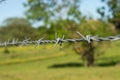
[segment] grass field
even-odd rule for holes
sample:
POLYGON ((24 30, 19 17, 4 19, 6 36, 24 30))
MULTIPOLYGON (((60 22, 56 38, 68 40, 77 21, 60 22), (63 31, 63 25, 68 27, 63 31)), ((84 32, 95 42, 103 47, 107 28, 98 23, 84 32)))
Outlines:
POLYGON ((59 47, 53 47, 53 45, 47 45, 39 46, 36 48, 33 47, 35 46, 17 47, 9 47, 10 53, 3 53, 4 49, 5 48, 0 48, 0 80, 120 80, 120 51, 119 49, 120 45, 120 41, 118 41, 110 44, 112 45, 110 46, 106 49, 105 54, 101 55, 96 61, 96 65, 99 65, 97 66, 88 68, 84 67, 83 67, 81 59, 80 61, 80 56, 79 56, 73 52, 71 48, 67 48, 62 50, 59 49, 59 47))

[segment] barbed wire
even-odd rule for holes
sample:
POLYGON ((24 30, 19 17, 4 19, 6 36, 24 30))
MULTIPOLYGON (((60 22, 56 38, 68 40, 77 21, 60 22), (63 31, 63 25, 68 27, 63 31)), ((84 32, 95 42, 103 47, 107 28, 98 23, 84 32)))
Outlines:
POLYGON ((10 43, 10 41, 1 42, 0 45, 0 46, 4 47, 3 46, 5 47, 10 46, 14 45, 12 46, 18 45, 22 46, 30 44, 35 44, 35 47, 39 46, 37 45, 45 44, 46 42, 46 44, 50 43, 54 43, 56 45, 54 45, 55 47, 58 43, 60 46, 60 48, 62 48, 62 44, 64 43, 75 42, 79 42, 84 41, 88 43, 92 43, 94 41, 100 42, 103 41, 112 41, 119 40, 120 39, 120 35, 112 36, 105 37, 101 37, 89 35, 83 36, 85 35, 83 35, 79 32, 76 33, 79 34, 80 38, 76 38, 66 39, 65 38, 63 34, 62 38, 58 37, 57 38, 57 34, 55 34, 55 39, 53 40, 44 40, 44 37, 41 38, 37 40, 31 41, 33 40, 29 40, 32 38, 26 38, 22 41, 18 41, 17 39, 13 39, 10 43))

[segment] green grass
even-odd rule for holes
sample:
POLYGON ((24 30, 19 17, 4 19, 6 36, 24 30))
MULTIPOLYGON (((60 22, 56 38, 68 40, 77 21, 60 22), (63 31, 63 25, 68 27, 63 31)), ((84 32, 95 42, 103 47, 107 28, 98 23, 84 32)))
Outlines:
POLYGON ((82 66, 82 61, 80 60, 80 56, 79 56, 75 54, 74 53, 71 48, 67 48, 63 50, 60 50, 59 47, 53 47, 53 45, 47 45, 39 46, 36 48, 32 47, 34 46, 20 47, 9 47, 10 53, 8 54, 3 53, 4 48, 0 48, 0 63, 4 63, 2 64, 0 64, 0 80, 120 80, 120 66, 116 66, 116 64, 120 63, 120 52, 119 48, 120 46, 119 44, 120 42, 118 41, 110 44, 112 45, 108 47, 103 55, 99 56, 97 60, 96 59, 96 64, 99 65, 99 66, 87 68, 82 66), (15 65, 14 61, 16 60, 20 60, 15 65), (5 62, 9 61, 9 64, 5 62), (22 60, 23 60, 23 62, 19 62, 22 60), (44 57, 42 60, 41 57, 44 57), (114 44, 116 45, 113 45, 114 44), (14 56, 16 57, 13 57, 14 56))

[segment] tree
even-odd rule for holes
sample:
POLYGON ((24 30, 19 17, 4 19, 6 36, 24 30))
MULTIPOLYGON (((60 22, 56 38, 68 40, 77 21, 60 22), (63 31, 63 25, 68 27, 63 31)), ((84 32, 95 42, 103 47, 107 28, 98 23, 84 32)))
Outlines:
POLYGON ((56 20, 63 19, 72 19, 76 20, 76 21, 81 19, 81 13, 79 9, 80 5, 80 1, 82 0, 27 0, 27 1, 25 4, 24 2, 24 6, 27 8, 26 13, 27 18, 32 22, 39 21, 43 21, 45 25, 46 24, 47 25, 51 23, 52 22, 56 22, 56 20))
POLYGON ((107 19, 114 24, 117 30, 119 30, 120 28, 120 0, 100 0, 108 6, 108 11, 106 11, 105 6, 100 6, 102 7, 98 9, 98 13, 100 14, 102 18, 106 15, 103 14, 107 13, 111 13, 110 14, 106 14, 107 19))
POLYGON ((20 39, 18 40, 22 40, 26 37, 31 37, 33 39, 34 37, 34 39, 38 38, 36 37, 38 34, 37 30, 33 28, 29 22, 27 22, 29 21, 23 18, 9 18, 7 19, 3 22, 3 25, 0 29, 0 40, 3 41, 7 41, 8 39, 11 40, 15 38, 20 39))
MULTIPOLYGON (((101 54, 99 53, 103 53, 104 49, 101 48, 104 47, 105 49, 104 45, 103 47, 102 45, 103 45, 107 44, 103 42, 97 43, 99 42, 94 42, 94 41, 90 43, 85 42, 81 43, 78 43, 74 44, 73 48, 76 53, 80 55, 81 55, 82 59, 84 63, 84 65, 89 67, 90 66, 94 66, 96 55, 101 54), (101 47, 99 46, 102 46, 102 47, 101 47)), ((108 36, 115 34, 115 30, 113 25, 109 23, 107 23, 100 21, 90 20, 88 20, 80 24, 77 30, 79 30, 84 36, 88 34, 95 36, 98 35, 103 37, 108 36)), ((71 34, 79 38, 80 36, 81 35, 71 34)))
MULTIPOLYGON (((59 32, 58 33, 62 38, 63 33, 65 36, 65 38, 71 38, 75 37, 77 38, 81 38, 81 36, 75 33, 78 31, 82 33, 84 35, 90 34, 95 36, 98 35, 103 37, 113 35, 115 32, 114 26, 113 25, 109 23, 105 23, 101 21, 89 20, 84 21, 80 24, 76 24, 74 21, 70 20, 63 20, 61 21, 61 20, 59 21, 50 25, 52 26, 48 29, 47 30, 47 31, 49 35, 48 34, 49 38, 52 34, 53 38, 52 36, 52 40, 54 38, 53 34, 54 35, 55 32, 59 32), (108 33, 105 33, 106 32, 108 33)), ((94 66, 96 55, 97 55, 103 52, 103 49, 102 51, 99 49, 97 48, 101 48, 100 45, 104 45, 106 44, 101 42, 100 44, 96 42, 89 43, 85 42, 79 42, 81 43, 68 44, 67 48, 68 46, 72 46, 74 51, 79 55, 80 55, 83 61, 84 65, 89 67, 90 66, 94 66)))
MULTIPOLYGON (((24 4, 26 7, 27 8, 26 13, 27 18, 32 22, 35 22, 37 20, 43 21, 45 25, 44 26, 39 28, 39 30, 41 30, 46 34, 48 34, 49 35, 45 35, 49 38, 54 38, 54 36, 53 36, 56 32, 62 36, 64 33, 66 38, 69 37, 69 38, 78 37, 80 38, 80 36, 76 35, 76 32, 79 31, 85 35, 87 34, 91 34, 95 35, 98 34, 102 36, 104 35, 106 36, 112 33, 113 27, 111 24, 97 21, 90 20, 86 20, 86 17, 82 16, 81 17, 81 13, 79 9, 81 0, 26 0, 28 1, 24 4), (105 33, 106 31, 108 32, 107 34, 105 33), (45 26, 48 25, 50 26, 45 26)), ((98 47, 94 44, 78 43, 73 45, 73 49, 80 55, 82 55, 83 61, 85 60, 87 62, 86 65, 89 66, 93 66, 95 61, 94 59, 95 49, 98 47)))

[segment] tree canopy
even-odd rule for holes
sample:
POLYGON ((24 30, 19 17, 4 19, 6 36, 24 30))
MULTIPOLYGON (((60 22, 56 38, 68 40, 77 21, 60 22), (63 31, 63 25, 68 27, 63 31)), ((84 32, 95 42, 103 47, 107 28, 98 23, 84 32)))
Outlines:
POLYGON ((10 40, 14 39, 15 38, 20 39, 18 40, 22 40, 26 37, 30 37, 35 38, 35 37, 37 34, 37 30, 33 28, 29 22, 27 22, 29 21, 23 18, 9 18, 5 20, 3 25, 0 29, 0 41, 5 41, 9 39, 10 40))
POLYGON ((116 29, 120 29, 120 0, 100 0, 108 6, 108 10, 106 12, 105 6, 100 6, 102 7, 98 9, 98 13, 102 16, 103 19, 105 17, 116 26, 116 29), (111 13, 106 15, 105 14, 105 13, 111 13))
POLYGON ((28 19, 32 22, 39 21, 43 21, 45 25, 46 24, 49 24, 51 22, 56 22, 56 20, 63 19, 72 19, 76 20, 76 21, 81 19, 81 13, 79 9, 81 0, 27 0, 26 4, 25 2, 24 5, 25 6, 27 10, 26 11, 26 15, 28 19))

